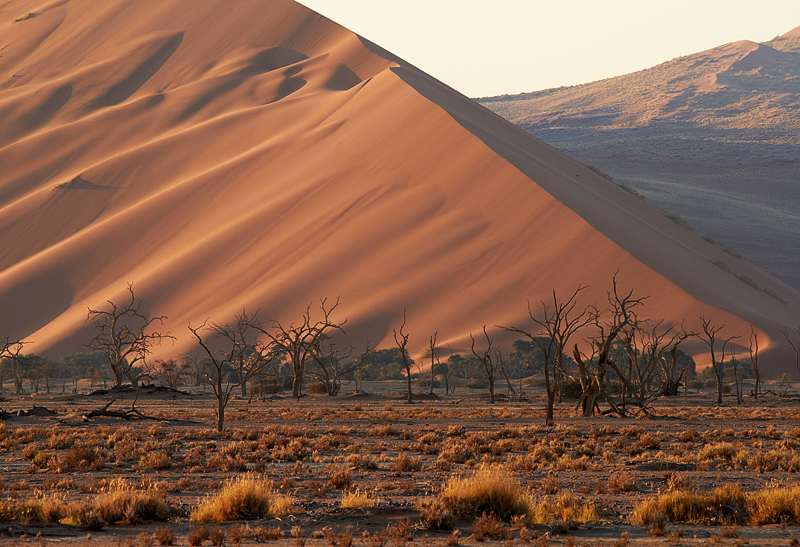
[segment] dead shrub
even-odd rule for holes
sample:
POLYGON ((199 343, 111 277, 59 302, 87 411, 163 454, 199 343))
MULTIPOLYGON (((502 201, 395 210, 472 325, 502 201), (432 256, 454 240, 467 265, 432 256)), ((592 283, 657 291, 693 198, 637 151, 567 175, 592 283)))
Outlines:
POLYGON ((260 526, 252 529, 252 534, 255 539, 259 541, 272 541, 282 538, 283 534, 280 528, 276 526, 260 526))
POLYGON ((635 490, 635 480, 632 474, 628 472, 620 471, 612 474, 608 480, 606 486, 608 491, 616 495, 622 492, 630 492, 635 490))
POLYGON ((210 535, 210 531, 205 527, 191 527, 188 532, 187 539, 190 545, 194 547, 200 546, 205 540, 209 539, 210 535))
POLYGON ((403 519, 398 521, 388 529, 391 538, 395 547, 404 547, 412 535, 412 529, 408 519, 403 519))
POLYGON ((559 488, 559 483, 557 478, 553 475, 549 475, 543 479, 541 483, 542 491, 546 494, 552 495, 558 492, 559 488))
POLYGON ((493 514, 487 515, 484 513, 474 521, 471 529, 473 538, 479 542, 483 542, 486 538, 497 539, 502 539, 504 535, 503 532, 503 527, 499 518, 493 514))
POLYGON ((225 539, 225 531, 218 526, 216 526, 209 531, 209 538, 212 545, 216 547, 220 547, 224 545, 225 539))
POLYGON ((422 463, 420 459, 411 457, 405 452, 401 452, 397 457, 390 467, 391 470, 397 473, 418 471, 421 469, 422 463))
POLYGON ((175 540, 175 535, 173 531, 170 527, 165 526, 161 527, 157 527, 154 531, 154 535, 159 545, 165 545, 170 546, 174 544, 175 540))
POLYGON ((171 459, 169 454, 165 451, 161 451, 159 452, 152 452, 141 455, 137 468, 139 471, 151 469, 156 470, 163 470, 171 468, 171 459))
POLYGON ((333 472, 330 476, 328 482, 328 487, 332 489, 337 489, 344 490, 349 488, 352 484, 352 479, 350 470, 346 467, 342 467, 333 472))
POLYGON ((438 498, 422 500, 416 507, 420 514, 420 521, 424 524, 427 529, 436 530, 452 530, 454 523, 454 515, 447 507, 445 503, 438 498))

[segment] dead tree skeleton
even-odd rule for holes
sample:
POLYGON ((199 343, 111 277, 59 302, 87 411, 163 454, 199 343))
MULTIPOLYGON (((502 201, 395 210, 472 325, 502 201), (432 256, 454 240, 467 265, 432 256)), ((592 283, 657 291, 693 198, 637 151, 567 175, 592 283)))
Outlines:
POLYGON ((130 294, 130 299, 125 305, 119 305, 109 300, 111 311, 88 309, 87 321, 94 321, 97 334, 86 346, 91 349, 101 351, 106 355, 108 366, 114 376, 116 387, 122 386, 123 378, 127 377, 132 383, 136 383, 132 371, 137 363, 144 363, 152 345, 159 344, 165 339, 176 340, 170 333, 147 332, 150 326, 157 322, 162 324, 166 316, 160 316, 149 318, 140 312, 142 302, 135 297, 132 283, 127 283, 127 289, 130 294))

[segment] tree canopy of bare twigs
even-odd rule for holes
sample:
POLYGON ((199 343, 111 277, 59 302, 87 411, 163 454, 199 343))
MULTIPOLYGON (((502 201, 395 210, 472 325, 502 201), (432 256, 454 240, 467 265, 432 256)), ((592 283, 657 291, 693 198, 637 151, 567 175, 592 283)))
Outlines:
POLYGON ((165 339, 175 340, 174 336, 150 330, 151 324, 162 323, 166 316, 148 317, 140 312, 142 302, 135 297, 132 283, 128 283, 127 287, 130 297, 126 304, 117 304, 109 300, 110 310, 98 310, 88 309, 87 321, 94 321, 96 336, 86 345, 91 349, 105 353, 108 367, 114 376, 116 386, 121 386, 123 379, 127 377, 132 384, 136 382, 132 372, 137 364, 143 365, 154 344, 160 344, 165 339))
POLYGON ((292 323, 287 327, 276 320, 272 320, 273 332, 266 333, 275 352, 285 355, 292 367, 293 374, 292 397, 300 397, 306 365, 320 346, 321 341, 329 337, 335 330, 344 333, 343 327, 348 320, 337 322, 332 319, 333 312, 341 305, 338 297, 333 305, 328 306, 327 299, 320 299, 320 309, 323 317, 317 321, 312 321, 311 304, 307 307, 299 324, 292 323))
POLYGON ((236 314, 232 323, 222 324, 207 321, 195 328, 189 325, 190 331, 211 361, 211 370, 206 373, 206 381, 211 387, 218 402, 217 415, 219 432, 224 429, 225 410, 233 392, 238 386, 241 390, 242 396, 246 396, 246 384, 260 371, 271 364, 276 357, 272 347, 258 338, 265 333, 258 318, 258 312, 251 313, 244 309, 236 314), (236 379, 231 378, 235 371, 236 379))

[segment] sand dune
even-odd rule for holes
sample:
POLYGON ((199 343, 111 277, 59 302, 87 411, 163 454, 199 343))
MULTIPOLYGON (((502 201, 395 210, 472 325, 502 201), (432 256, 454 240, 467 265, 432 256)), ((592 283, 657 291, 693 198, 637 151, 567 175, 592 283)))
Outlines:
MULTIPOLYGON (((726 334, 745 336, 751 322, 761 330, 768 348, 761 359, 773 371, 791 370, 784 348, 775 343, 778 327, 800 325, 800 294, 750 265, 740 262, 675 224, 652 207, 415 68, 321 16, 290 0, 225 2, 178 0, 109 1, 65 0, 47 3, 13 0, 0 6, 0 113, 0 331, 28 338, 30 350, 55 355, 76 351, 92 337, 85 310, 122 297, 130 280, 148 312, 169 316, 164 326, 179 338, 175 346, 157 350, 164 357, 193 347, 185 326, 209 319, 225 322, 244 306, 269 317, 291 322, 315 299, 340 296, 349 341, 360 346, 366 338, 387 344, 406 307, 413 351, 422 350, 431 333, 460 350, 482 325, 525 324, 526 303, 587 284, 586 302, 601 302, 616 270, 622 285, 649 297, 644 315, 695 326, 701 313, 727 325, 726 334), (718 259, 789 298, 784 305, 715 265, 718 259)), ((498 340, 512 339, 492 328, 498 340)))

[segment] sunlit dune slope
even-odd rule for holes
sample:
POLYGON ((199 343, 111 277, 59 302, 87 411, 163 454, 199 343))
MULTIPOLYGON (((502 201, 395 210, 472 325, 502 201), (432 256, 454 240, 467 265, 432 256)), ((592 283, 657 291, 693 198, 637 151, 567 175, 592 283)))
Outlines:
MULTIPOLYGON (((132 282, 148 313, 166 314, 165 328, 178 337, 175 346, 157 349, 158 356, 173 355, 193 347, 186 327, 208 319, 225 322, 244 307, 286 322, 295 321, 310 302, 340 296, 339 319, 347 318, 348 342, 361 346, 367 338, 387 345, 406 308, 413 352, 421 351, 432 333, 461 351, 485 323, 499 342, 512 340, 493 325, 526 325, 526 301, 570 294, 579 284, 588 285, 583 302, 601 304, 616 270, 622 287, 650 297, 641 315, 696 327, 701 314, 727 325, 724 334, 746 336, 751 322, 763 332, 762 345, 777 340, 779 327, 800 325, 800 294, 748 264, 742 263, 667 219, 659 211, 404 62, 293 1, 97 0, 38 2, 14 0, 0 6, 0 331, 31 340, 30 350, 56 355, 79 350, 93 335, 85 310, 124 297, 126 282, 132 282), (717 259, 788 299, 785 305, 715 265, 717 259)), ((773 343, 761 358, 772 371, 790 370, 785 349, 773 343)))

